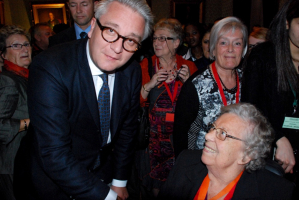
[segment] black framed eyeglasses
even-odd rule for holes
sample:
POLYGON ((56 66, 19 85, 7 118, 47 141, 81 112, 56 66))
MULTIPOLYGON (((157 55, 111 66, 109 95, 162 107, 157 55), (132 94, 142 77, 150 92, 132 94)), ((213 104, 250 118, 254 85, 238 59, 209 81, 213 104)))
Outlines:
POLYGON ((129 38, 125 37, 121 35, 116 31, 112 28, 104 26, 103 27, 97 18, 96 21, 98 25, 101 30, 101 34, 103 39, 107 42, 109 43, 113 43, 117 41, 120 37, 121 38, 123 39, 122 46, 126 51, 130 52, 134 52, 141 48, 141 44, 136 41, 136 40, 129 38))
POLYGON ((230 135, 228 134, 227 134, 226 130, 225 130, 222 128, 217 128, 215 124, 213 123, 209 123, 208 126, 208 132, 215 130, 216 130, 216 137, 220 140, 224 141, 226 138, 227 137, 241 141, 245 142, 244 141, 244 140, 238 138, 230 135))
POLYGON ((174 38, 170 37, 160 36, 162 37, 157 37, 153 36, 152 39, 154 43, 157 39, 159 42, 163 42, 167 40, 174 40, 174 38))
POLYGON ((19 50, 22 49, 23 46, 27 48, 32 46, 30 44, 30 43, 19 44, 15 43, 17 44, 13 44, 9 46, 6 46, 6 48, 11 48, 15 50, 19 50))

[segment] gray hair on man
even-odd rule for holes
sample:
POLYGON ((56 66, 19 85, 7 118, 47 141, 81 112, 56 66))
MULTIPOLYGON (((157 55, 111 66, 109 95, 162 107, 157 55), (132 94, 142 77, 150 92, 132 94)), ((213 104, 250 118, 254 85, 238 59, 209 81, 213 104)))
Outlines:
POLYGON ((146 39, 151 33, 153 24, 154 18, 151 12, 151 10, 146 1, 144 0, 101 0, 100 2, 95 5, 95 17, 98 19, 104 14, 106 13, 111 2, 118 2, 130 8, 134 11, 137 12, 144 18, 145 22, 145 26, 144 35, 142 40, 146 39))
POLYGON ((243 40, 244 44, 242 57, 244 57, 246 54, 248 46, 248 35, 247 28, 238 18, 234 17, 227 17, 223 19, 214 24, 211 31, 210 40, 210 59, 214 60, 215 59, 213 53, 216 47, 216 45, 220 37, 230 31, 234 32, 237 29, 241 30, 241 31, 243 35, 243 40))
POLYGON ((228 113, 235 114, 243 120, 249 124, 246 130, 244 130, 246 135, 245 144, 244 156, 248 156, 251 160, 245 167, 247 171, 254 171, 263 168, 265 165, 265 159, 270 152, 272 143, 274 139, 274 133, 272 128, 270 124, 264 116, 260 112, 256 107, 248 103, 240 103, 232 105, 221 107, 221 115, 228 113))

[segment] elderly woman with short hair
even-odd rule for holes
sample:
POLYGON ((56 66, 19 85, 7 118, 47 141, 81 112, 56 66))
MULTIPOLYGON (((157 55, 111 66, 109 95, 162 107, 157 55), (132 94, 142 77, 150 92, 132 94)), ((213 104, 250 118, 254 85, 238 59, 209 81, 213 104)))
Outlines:
POLYGON ((187 81, 183 87, 177 103, 176 112, 176 116, 174 124, 174 134, 173 132, 175 156, 178 156, 181 151, 185 149, 203 149, 205 140, 206 129, 209 123, 214 121, 220 112, 220 107, 235 104, 239 102, 241 96, 240 92, 241 88, 240 80, 242 76, 242 71, 238 67, 247 50, 247 44, 248 36, 246 27, 237 17, 227 17, 216 23, 212 28, 210 36, 210 59, 215 60, 206 69, 196 72, 197 76, 187 81))
POLYGON ((210 199, 239 200, 251 199, 254 200, 272 200, 291 199, 292 192, 294 188, 293 184, 285 179, 269 171, 263 169, 265 165, 265 159, 269 153, 271 148, 271 144, 274 138, 274 134, 270 125, 265 118, 253 105, 245 103, 240 103, 221 108, 221 116, 213 123, 212 123, 208 132, 205 136, 204 150, 186 150, 182 152, 176 161, 176 163, 164 185, 163 185, 159 194, 159 199, 198 200, 210 199))
POLYGON ((181 23, 175 19, 170 18, 166 19, 161 19, 154 27, 153 42, 153 46, 155 54, 149 61, 146 57, 141 63, 142 75, 142 84, 140 100, 142 107, 149 96, 149 107, 150 135, 148 149, 142 152, 145 154, 140 155, 141 160, 141 165, 146 165, 140 173, 140 177, 144 186, 156 196, 159 190, 160 186, 164 183, 167 178, 168 174, 174 163, 174 151, 172 145, 173 122, 175 113, 176 102, 181 90, 181 88, 184 83, 197 69, 193 62, 184 59, 175 52, 182 42, 183 31, 181 23), (148 74, 150 70, 152 74, 148 74))
POLYGON ((14 159, 20 144, 21 140, 25 135, 30 122, 27 104, 27 88, 29 71, 28 68, 31 62, 31 53, 30 38, 27 32, 21 27, 13 25, 9 25, 1 28, 0 31, 0 48, 1 56, 4 61, 3 71, 0 74, 0 196, 4 199, 13 199, 12 183, 14 166, 14 159))

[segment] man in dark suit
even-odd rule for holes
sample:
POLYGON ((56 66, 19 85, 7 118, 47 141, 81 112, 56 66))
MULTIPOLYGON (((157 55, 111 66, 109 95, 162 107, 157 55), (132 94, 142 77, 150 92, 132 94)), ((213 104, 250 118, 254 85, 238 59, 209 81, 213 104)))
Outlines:
POLYGON ((96 13, 91 22, 91 30, 88 34, 88 38, 50 48, 37 56, 31 66, 28 90, 28 100, 31 122, 29 133, 22 143, 16 159, 14 190, 17 199, 86 199, 126 199, 128 195, 126 188, 126 183, 129 175, 134 148, 134 139, 137 127, 137 115, 141 85, 141 70, 139 64, 135 61, 130 60, 134 52, 140 47, 139 43, 149 35, 153 19, 150 9, 144 0, 102 0, 96 7, 96 13), (105 102, 101 96, 103 88, 110 90, 108 111, 104 112, 99 110, 105 102), (110 114, 108 129, 109 134, 105 135, 102 114, 110 114), (101 75, 108 75, 108 80, 101 79, 101 75))
POLYGON ((91 21, 94 15, 94 4, 95 4, 94 0, 69 0, 68 5, 74 24, 73 26, 57 34, 50 37, 49 40, 49 47, 59 44, 72 41, 78 39, 84 38, 91 28, 91 21))

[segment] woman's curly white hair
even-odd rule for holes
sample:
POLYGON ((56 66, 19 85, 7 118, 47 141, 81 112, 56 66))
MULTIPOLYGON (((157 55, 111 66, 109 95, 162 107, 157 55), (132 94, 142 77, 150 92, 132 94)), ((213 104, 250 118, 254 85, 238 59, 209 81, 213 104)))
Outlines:
POLYGON ((253 171, 263 168, 265 165, 265 159, 270 152, 272 143, 274 139, 274 133, 272 128, 270 124, 264 116, 260 112, 256 107, 248 103, 240 103, 236 104, 230 105, 221 108, 221 115, 226 113, 230 113, 234 114, 238 116, 249 124, 246 130, 244 130, 246 135, 245 144, 245 148, 244 157, 248 156, 252 160, 246 164, 245 168, 248 172, 253 171))

